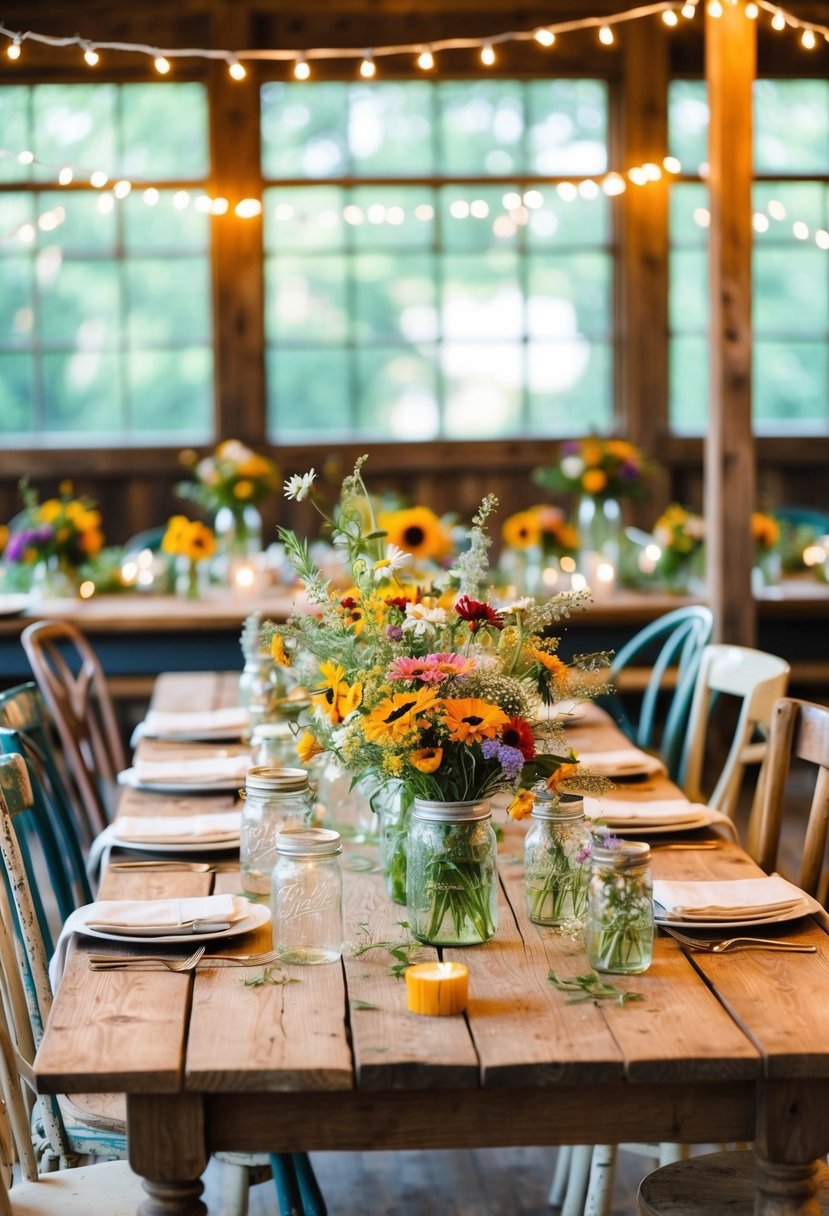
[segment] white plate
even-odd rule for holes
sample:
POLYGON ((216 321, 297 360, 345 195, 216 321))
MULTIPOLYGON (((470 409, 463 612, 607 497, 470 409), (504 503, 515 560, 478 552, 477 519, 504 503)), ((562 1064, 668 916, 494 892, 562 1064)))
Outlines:
POLYGON ((751 919, 740 919, 735 921, 719 920, 708 922, 670 918, 661 906, 654 902, 655 922, 658 925, 681 930, 710 930, 758 928, 799 919, 819 909, 818 902, 805 894, 803 899, 791 909, 768 916, 751 919))
POLYGON ((601 816, 586 821, 591 825, 601 822, 607 829, 610 834, 621 837, 637 837, 678 833, 697 830, 722 821, 719 813, 710 811, 701 811, 694 819, 675 823, 652 824, 645 821, 637 824, 621 824, 617 826, 610 820, 606 820, 601 816))
POLYGON ((83 924, 75 925, 75 931, 83 935, 113 942, 141 944, 145 948, 152 944, 184 944, 197 945, 201 942, 216 939, 222 939, 240 935, 262 926, 270 921, 271 915, 270 909, 267 905, 251 904, 249 915, 242 920, 234 923, 227 929, 215 932, 201 933, 192 933, 164 936, 132 936, 110 933, 100 930, 94 930, 83 924))
POLYGON ((190 732, 142 732, 141 737, 160 741, 185 743, 190 742, 226 742, 230 743, 239 742, 245 737, 242 729, 226 729, 213 732, 206 730, 190 732))
POLYGON ((22 612, 30 603, 29 596, 25 594, 14 594, 10 593, 0 595, 0 616, 15 616, 22 612))
POLYGON ((136 779, 134 775, 135 769, 129 768, 118 775, 118 783, 132 789, 159 794, 202 794, 236 792, 245 786, 245 777, 225 778, 214 781, 179 781, 143 782, 136 779))
POLYGON ((113 836, 109 842, 113 848, 156 853, 211 853, 238 850, 240 846, 240 838, 237 836, 222 840, 203 841, 194 836, 192 842, 169 842, 158 841, 148 842, 128 841, 113 836))

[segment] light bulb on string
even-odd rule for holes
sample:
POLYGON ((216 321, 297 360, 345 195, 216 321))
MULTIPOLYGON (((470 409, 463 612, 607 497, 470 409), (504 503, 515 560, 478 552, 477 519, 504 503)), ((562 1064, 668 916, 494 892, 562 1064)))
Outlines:
POLYGON ((612 28, 608 25, 604 25, 600 27, 598 36, 601 43, 606 46, 610 46, 614 44, 615 38, 612 28))
POLYGON ((746 17, 750 20, 756 20, 759 15, 759 6, 751 0, 746 4, 744 12, 746 17))
POLYGON ((800 40, 803 48, 809 50, 815 49, 816 43, 816 37, 813 29, 808 27, 803 29, 800 40))
POLYGON ((103 171, 99 170, 92 173, 89 180, 92 186, 97 189, 101 189, 108 183, 108 175, 103 171))
POLYGON ((246 78, 247 72, 245 66, 237 59, 233 58, 229 60, 228 69, 229 75, 236 81, 240 81, 246 78))
POLYGON ((167 75, 171 69, 171 65, 168 59, 164 55, 159 55, 154 58, 154 66, 156 71, 161 75, 167 75))
POLYGON ((480 56, 481 62, 488 67, 495 65, 496 57, 494 49, 491 43, 486 43, 481 48, 480 56))
POLYGON ((552 47, 555 44, 556 36, 554 32, 546 27, 539 27, 534 33, 534 39, 542 46, 546 48, 552 47))
POLYGON ((100 57, 97 51, 89 45, 87 45, 84 51, 84 59, 88 66, 93 67, 99 63, 100 57))
POLYGON ((678 25, 678 17, 676 13, 673 9, 665 9, 662 14, 662 20, 665 25, 669 27, 674 27, 678 25))
POLYGON ((663 158, 662 165, 666 172, 673 174, 679 174, 682 168, 681 163, 678 158, 671 156, 667 156, 663 158))
POLYGON ((303 54, 296 59, 293 70, 294 77, 298 80, 303 81, 309 79, 311 74, 311 68, 303 54))
POLYGON ((771 26, 775 31, 780 32, 786 28, 786 20, 782 10, 778 9, 775 13, 771 21, 771 26))
POLYGON ((432 70, 435 65, 434 57, 432 51, 428 48, 424 48, 419 54, 416 62, 419 69, 426 71, 432 70))
POLYGON ((365 79, 373 79, 376 74, 376 66, 371 51, 366 51, 360 64, 359 71, 360 75, 365 79))
POLYGON ((681 10, 681 15, 686 19, 691 19, 695 16, 696 10, 695 4, 689 3, 685 3, 681 10))
POLYGON ((62 186, 67 186, 72 182, 74 175, 73 168, 66 166, 61 168, 58 174, 58 183, 62 186))
POLYGON ((116 182, 113 188, 113 192, 116 198, 122 199, 128 196, 132 189, 132 185, 128 180, 122 179, 116 182))
POLYGON ((713 18, 721 18, 723 14, 723 9, 720 0, 710 0, 707 10, 709 15, 713 18))
POLYGON ((19 37, 15 37, 13 41, 9 45, 6 52, 7 56, 10 60, 15 61, 19 59, 21 55, 21 41, 19 37))

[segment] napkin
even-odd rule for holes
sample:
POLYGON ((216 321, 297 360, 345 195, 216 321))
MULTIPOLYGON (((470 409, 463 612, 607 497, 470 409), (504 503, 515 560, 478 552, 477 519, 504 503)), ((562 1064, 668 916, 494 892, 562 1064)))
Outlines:
POLYGON ((672 918, 688 921, 727 921, 771 919, 790 911, 803 902, 805 912, 808 898, 802 890, 778 875, 757 878, 719 881, 680 881, 654 880, 654 898, 672 918))
POLYGON ((590 819, 602 819, 610 825, 654 827, 698 823, 702 814, 709 810, 706 806, 681 799, 658 799, 646 801, 638 800, 603 799, 584 797, 585 816, 590 819))
POLYGON ((201 711, 169 711, 149 710, 144 721, 138 724, 133 735, 133 745, 143 736, 155 737, 160 736, 171 737, 180 736, 191 737, 203 735, 241 736, 249 727, 249 714, 242 705, 201 711))
POLYGON ((158 816, 119 816, 113 825, 112 843, 123 841, 132 843, 187 844, 217 841, 238 841, 241 829, 241 810, 212 814, 164 817, 158 816))
POLYGON ((637 774, 648 775, 665 774, 666 770, 660 759, 634 747, 609 751, 580 753, 579 759, 584 766, 599 774, 610 778, 637 774))
POLYGON ((182 784, 210 784, 243 781, 252 763, 250 752, 234 756, 212 755, 190 759, 150 760, 137 758, 132 768, 124 770, 118 774, 118 782, 123 785, 182 784))
POLYGON ((232 895, 183 898, 176 900, 116 901, 100 901, 80 907, 70 914, 63 926, 48 969, 53 992, 57 991, 64 971, 71 939, 76 932, 82 933, 87 926, 100 926, 103 931, 130 936, 160 936, 192 933, 195 939, 198 935, 196 924, 231 925, 251 914, 248 900, 232 895), (184 922, 191 922, 185 929, 184 922))

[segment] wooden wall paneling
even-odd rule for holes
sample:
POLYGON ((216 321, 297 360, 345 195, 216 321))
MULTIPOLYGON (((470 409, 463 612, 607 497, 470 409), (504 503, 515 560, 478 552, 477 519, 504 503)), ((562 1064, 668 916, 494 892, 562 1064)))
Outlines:
POLYGON ((709 144, 709 178, 711 221, 709 246, 710 302, 710 357, 711 367, 709 424, 705 452, 705 500, 708 594, 715 617, 715 641, 753 645, 756 638, 756 610, 751 591, 753 547, 750 541, 750 515, 755 506, 756 476, 751 409, 752 342, 751 337, 752 177, 752 92, 756 61, 756 23, 745 18, 742 7, 726 3, 719 18, 706 13, 706 71, 710 111, 709 144))

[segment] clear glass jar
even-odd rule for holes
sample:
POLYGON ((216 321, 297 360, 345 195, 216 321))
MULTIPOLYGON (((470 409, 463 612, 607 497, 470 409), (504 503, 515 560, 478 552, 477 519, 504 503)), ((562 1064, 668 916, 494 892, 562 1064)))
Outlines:
POLYGON ((627 840, 611 845, 594 843, 588 897, 588 921, 586 935, 586 947, 589 962, 595 970, 608 973, 629 974, 644 972, 651 964, 654 926, 650 847, 647 843, 627 840))
POLYGON ((407 841, 411 820, 412 798, 400 781, 391 781, 382 785, 371 795, 370 804, 377 817, 377 833, 379 840, 379 861, 387 893, 395 903, 406 905, 407 841))
POLYGON ((283 962, 314 964, 335 962, 341 957, 344 941, 342 878, 339 858, 342 848, 339 833, 320 828, 291 828, 280 833, 277 842, 277 859, 272 878, 272 916, 274 948, 283 962))
POLYGON ((261 613, 253 612, 245 620, 240 639, 240 644, 244 659, 244 666, 239 678, 239 704, 248 711, 252 730, 257 724, 274 721, 279 715, 281 702, 287 691, 284 669, 277 664, 268 650, 262 649, 261 636, 261 613))
POLYGON ((354 843, 361 843, 371 838, 375 825, 370 802, 371 790, 364 781, 353 782, 353 773, 342 766, 334 754, 328 753, 324 758, 324 763, 317 780, 317 818, 339 831, 343 838, 354 843))
POLYGON ((308 775, 304 770, 257 766, 250 769, 246 778, 241 823, 240 856, 242 885, 245 891, 267 894, 271 888, 271 876, 276 860, 277 835, 284 829, 306 826, 310 821, 313 805, 313 795, 308 782, 308 775))
POLYGON ((438 802, 415 799, 407 850, 407 914, 412 934, 422 942, 433 945, 473 945, 489 940, 497 929, 496 837, 491 822, 489 801, 438 802))
POLYGON ((260 722, 252 728, 251 737, 252 758, 254 765, 279 768, 290 767, 298 767, 296 748, 296 737, 288 721, 260 722))
POLYGON ((535 923, 555 927, 561 934, 571 934, 583 928, 586 922, 588 888, 590 875, 589 863, 592 849, 592 836, 585 824, 583 798, 563 794, 557 797, 545 790, 535 795, 531 826, 524 841, 525 885, 528 914, 535 923))

